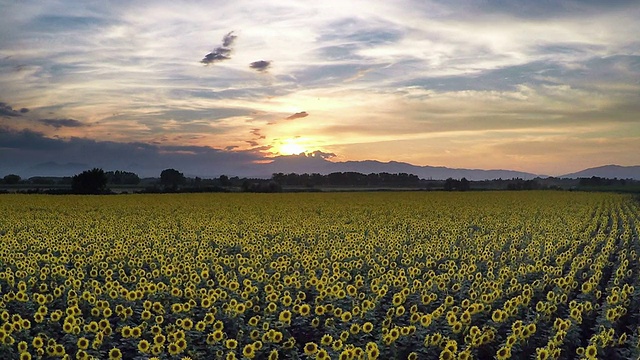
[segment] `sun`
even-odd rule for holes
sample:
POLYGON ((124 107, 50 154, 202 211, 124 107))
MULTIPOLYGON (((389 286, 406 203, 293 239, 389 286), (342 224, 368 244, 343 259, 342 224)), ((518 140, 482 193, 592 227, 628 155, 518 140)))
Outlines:
POLYGON ((283 144, 279 147, 279 151, 278 152, 283 155, 295 155, 300 154, 306 152, 306 150, 302 145, 295 143, 290 142, 283 144))

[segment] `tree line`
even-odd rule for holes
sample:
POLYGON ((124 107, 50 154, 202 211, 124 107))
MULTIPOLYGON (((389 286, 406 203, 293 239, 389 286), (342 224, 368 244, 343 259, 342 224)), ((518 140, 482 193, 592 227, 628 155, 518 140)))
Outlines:
MULTIPOLYGON (((141 179, 136 173, 118 170, 112 171, 105 171, 99 168, 94 168, 70 177, 32 177, 25 180, 15 174, 8 174, 0 179, 0 184, 18 186, 18 192, 28 193, 77 194, 111 194, 110 186, 122 192, 131 191, 142 193, 188 192, 221 192, 232 191, 255 192, 308 191, 320 191, 323 187, 374 188, 407 188, 429 190, 462 191, 475 190, 532 190, 547 189, 586 190, 615 188, 621 191, 634 192, 640 191, 640 181, 629 179, 613 179, 597 177, 573 179, 541 178, 526 180, 520 178, 471 181, 466 179, 426 180, 412 174, 402 173, 393 174, 384 172, 380 173, 336 172, 324 175, 317 173, 275 173, 268 179, 230 177, 223 175, 217 178, 204 179, 199 177, 191 178, 187 177, 181 172, 172 168, 162 170, 159 178, 151 178, 141 179), (41 190, 43 185, 52 185, 49 190, 41 190)), ((0 192, 9 192, 5 187, 0 192)))
POLYGON ((314 173, 310 174, 306 173, 302 174, 291 173, 287 174, 281 173, 274 173, 270 179, 276 183, 285 186, 305 186, 309 187, 320 186, 387 186, 391 187, 416 186, 420 186, 420 178, 416 175, 404 173, 393 174, 384 172, 365 174, 357 172, 336 172, 325 175, 314 173))

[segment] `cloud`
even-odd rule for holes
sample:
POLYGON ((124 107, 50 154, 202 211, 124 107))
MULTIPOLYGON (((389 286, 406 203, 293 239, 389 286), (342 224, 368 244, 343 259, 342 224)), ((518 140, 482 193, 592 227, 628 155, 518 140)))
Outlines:
POLYGON ((294 114, 287 117, 286 120, 293 120, 295 119, 307 117, 309 114, 305 111, 301 111, 303 112, 298 112, 294 114))
POLYGON ((232 50, 231 46, 233 45, 237 36, 233 34, 233 30, 224 36, 222 46, 216 48, 211 52, 205 55, 205 56, 200 62, 206 65, 216 62, 227 60, 229 60, 232 50))
POLYGON ((27 152, 34 151, 43 151, 47 152, 53 150, 58 150, 62 148, 63 144, 61 141, 54 139, 47 138, 41 133, 29 130, 23 130, 19 131, 0 126, 0 149, 10 150, 13 149, 27 152))
POLYGON ((266 137, 266 136, 262 134, 260 129, 258 128, 254 128, 252 129, 251 130, 251 134, 255 135, 258 139, 265 139, 266 137))
POLYGON ((223 37, 223 47, 230 47, 236 41, 234 40, 238 37, 235 35, 233 35, 233 31, 232 31, 228 33, 223 37))
POLYGON ((15 130, 0 127, 0 171, 14 171, 22 176, 46 175, 28 173, 26 169, 47 162, 82 163, 87 164, 91 167, 101 167, 105 169, 117 169, 137 172, 141 176, 158 176, 163 169, 173 167, 188 175, 207 176, 217 176, 224 173, 242 176, 255 176, 257 169, 252 165, 257 161, 265 160, 265 155, 261 149, 239 150, 214 148, 207 146, 167 146, 136 142, 97 141, 89 139, 73 137, 64 139, 50 138, 39 132, 28 130, 15 130))
POLYGON ((77 120, 71 119, 39 119, 41 120, 37 120, 45 125, 50 126, 51 126, 55 128, 70 127, 74 127, 72 128, 87 126, 81 122, 77 120))
POLYGON ((315 157, 317 157, 325 159, 335 158, 337 155, 334 153, 325 152, 318 150, 317 150, 308 154, 308 156, 315 157))
POLYGON ((251 63, 250 64, 250 68, 254 69, 260 72, 266 72, 270 66, 272 62, 273 61, 260 60, 259 61, 255 61, 251 63))
POLYGON ((10 117, 14 117, 21 116, 21 114, 22 110, 18 111, 14 110, 12 107, 7 104, 3 102, 0 102, 0 116, 10 117))

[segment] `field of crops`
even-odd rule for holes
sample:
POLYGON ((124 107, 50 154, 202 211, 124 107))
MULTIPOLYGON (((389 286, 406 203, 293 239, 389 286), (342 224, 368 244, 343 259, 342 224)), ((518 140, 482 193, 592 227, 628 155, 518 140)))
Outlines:
POLYGON ((639 351, 640 304, 639 257, 640 204, 630 196, 592 193, 543 192, 428 193, 406 192, 394 193, 144 195, 82 196, 0 195, 0 353, 2 359, 60 358, 77 359, 299 359, 379 359, 638 358, 639 351))

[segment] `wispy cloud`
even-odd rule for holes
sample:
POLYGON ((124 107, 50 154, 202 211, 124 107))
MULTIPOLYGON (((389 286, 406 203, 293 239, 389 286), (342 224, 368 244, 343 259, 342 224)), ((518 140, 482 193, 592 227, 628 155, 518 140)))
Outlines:
POLYGON ((40 119, 39 122, 45 125, 54 127, 55 128, 69 127, 74 128, 86 126, 87 125, 82 122, 77 120, 71 119, 40 119))

